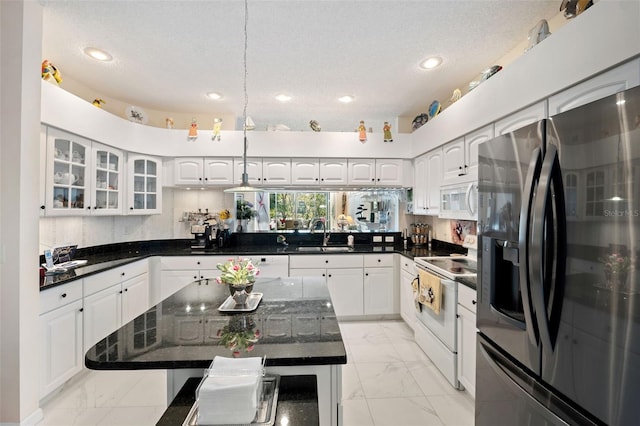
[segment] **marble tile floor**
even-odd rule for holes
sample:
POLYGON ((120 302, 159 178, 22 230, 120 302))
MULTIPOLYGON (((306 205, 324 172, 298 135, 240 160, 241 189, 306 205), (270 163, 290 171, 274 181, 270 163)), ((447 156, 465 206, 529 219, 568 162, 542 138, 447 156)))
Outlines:
MULTIPOLYGON (((348 364, 343 367, 343 418, 345 426, 410 426, 414 425, 427 426, 434 425, 457 426, 474 425, 474 401, 466 392, 453 389, 413 340, 412 331, 401 321, 361 322, 344 322, 340 324, 347 351, 348 364)), ((166 375, 164 371, 153 370, 143 371, 95 371, 87 370, 77 376, 65 385, 62 390, 43 404, 44 419, 37 426, 139 426, 154 425, 165 410, 166 390, 166 375)))

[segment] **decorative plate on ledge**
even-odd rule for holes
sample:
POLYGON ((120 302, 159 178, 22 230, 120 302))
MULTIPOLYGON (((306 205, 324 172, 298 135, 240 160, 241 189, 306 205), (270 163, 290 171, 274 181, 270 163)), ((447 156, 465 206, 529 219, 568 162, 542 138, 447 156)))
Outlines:
POLYGON ((134 122, 142 124, 146 124, 148 122, 148 118, 146 112, 142 109, 138 107, 134 106, 128 106, 126 109, 126 116, 128 120, 134 122))

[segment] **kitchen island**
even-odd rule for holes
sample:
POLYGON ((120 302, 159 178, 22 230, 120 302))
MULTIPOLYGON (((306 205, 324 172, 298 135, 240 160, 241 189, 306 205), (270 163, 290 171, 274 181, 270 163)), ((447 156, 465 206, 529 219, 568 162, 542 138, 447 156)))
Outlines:
POLYGON ((250 312, 223 312, 218 309, 229 296, 229 289, 211 279, 197 280, 165 299, 90 348, 85 358, 87 368, 100 370, 153 369, 167 369, 167 396, 169 404, 190 377, 201 377, 215 356, 264 357, 267 374, 286 376, 315 375, 317 380, 319 425, 340 425, 341 365, 346 363, 346 352, 327 286, 323 277, 292 277, 288 278, 260 278, 254 285, 253 293, 262 293, 262 298, 256 309, 250 312), (234 337, 248 337, 252 340, 234 347, 228 343, 234 337))

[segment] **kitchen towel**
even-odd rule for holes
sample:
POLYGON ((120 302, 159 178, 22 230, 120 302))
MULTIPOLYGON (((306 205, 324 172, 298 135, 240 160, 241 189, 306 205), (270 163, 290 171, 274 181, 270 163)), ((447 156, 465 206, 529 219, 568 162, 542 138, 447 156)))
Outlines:
POLYGON ((257 357, 251 358, 237 359, 221 357, 215 357, 209 372, 201 384, 198 391, 198 425, 249 424, 254 420, 258 407, 263 375, 262 358, 257 357))
POLYGON ((423 305, 431 309, 436 315, 440 315, 441 303, 442 299, 441 282, 440 278, 435 275, 423 270, 419 270, 420 302, 423 305))

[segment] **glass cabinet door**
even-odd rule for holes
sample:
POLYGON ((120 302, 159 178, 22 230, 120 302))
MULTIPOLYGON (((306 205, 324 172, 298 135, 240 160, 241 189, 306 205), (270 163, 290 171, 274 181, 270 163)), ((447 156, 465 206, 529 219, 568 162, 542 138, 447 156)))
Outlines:
POLYGON ((91 141, 56 129, 48 128, 47 133, 47 175, 45 181, 45 204, 46 214, 61 215, 74 215, 83 214, 91 205, 91 199, 89 190, 88 169, 91 152, 91 141))
POLYGON ((123 155, 120 151, 104 146, 95 143, 93 148, 94 168, 94 193, 94 201, 92 208, 94 214, 120 214, 122 211, 122 193, 121 189, 123 172, 122 174, 123 155))
POLYGON ((128 158, 129 203, 128 210, 129 214, 148 214, 161 213, 161 195, 162 188, 160 180, 161 165, 160 160, 152 157, 133 155, 128 158))

